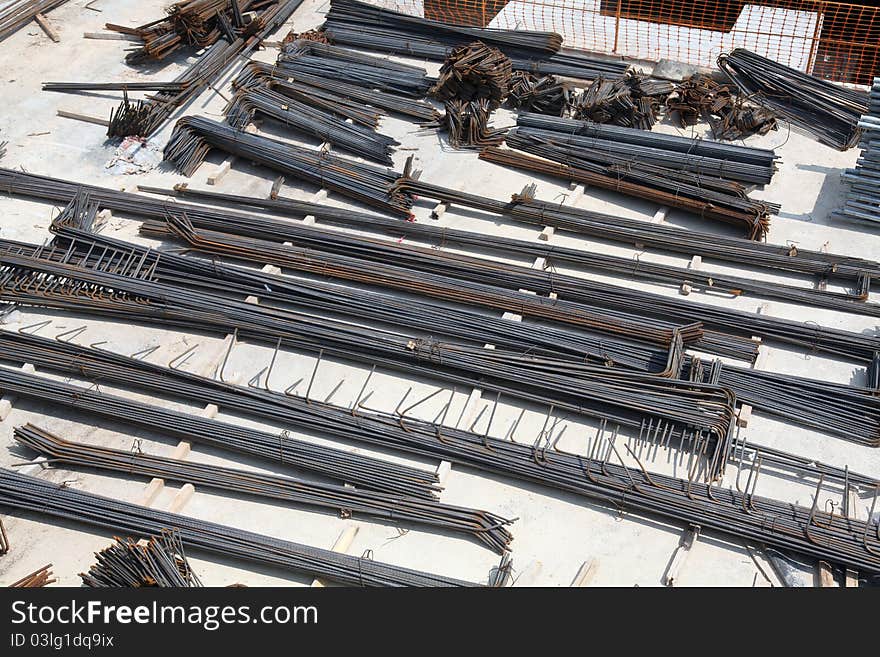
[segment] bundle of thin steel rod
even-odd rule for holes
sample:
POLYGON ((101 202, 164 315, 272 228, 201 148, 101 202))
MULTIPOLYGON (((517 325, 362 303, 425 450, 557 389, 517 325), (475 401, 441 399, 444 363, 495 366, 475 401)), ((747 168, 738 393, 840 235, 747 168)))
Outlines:
POLYGON ((356 515, 390 522, 419 525, 470 535, 498 553, 506 552, 513 537, 506 527, 514 522, 485 511, 448 505, 433 501, 354 489, 348 487, 177 459, 68 441, 32 425, 15 428, 14 438, 21 444, 49 458, 55 463, 154 477, 216 490, 222 493, 238 493, 263 499, 336 510, 346 517, 356 515))
POLYGON ((869 223, 876 226, 880 223, 880 77, 875 77, 870 93, 869 108, 859 121, 859 126, 862 131, 862 137, 860 144, 862 150, 855 167, 844 171, 843 179, 847 186, 846 199, 842 207, 835 211, 832 216, 869 223))
POLYGON ((558 81, 555 76, 549 75, 540 76, 526 71, 514 71, 511 76, 510 87, 507 101, 509 105, 521 111, 525 111, 556 116, 561 116, 566 110, 570 101, 570 91, 567 85, 558 81))
POLYGON ((262 24, 259 10, 275 4, 275 0, 182 0, 167 8, 167 17, 153 21, 137 27, 130 27, 109 23, 105 25, 106 29, 139 38, 143 45, 125 55, 127 63, 135 65, 151 61, 160 61, 184 47, 199 49, 210 47, 224 36, 233 41, 241 35, 253 34, 262 24), (251 22, 246 24, 242 14, 248 11, 258 12, 251 22))
POLYGON ((503 143, 507 130, 489 127, 490 116, 493 109, 492 104, 488 99, 470 100, 452 99, 444 102, 445 112, 442 118, 437 123, 447 131, 449 142, 453 148, 482 148, 503 143))
POLYGON ((564 131, 569 122, 557 123, 553 117, 531 114, 518 123, 516 134, 520 137, 555 146, 558 152, 565 154, 567 162, 581 166, 588 162, 604 164, 640 166, 649 165, 699 175, 698 182, 709 188, 715 178, 746 184, 766 185, 770 183, 776 170, 774 161, 758 164, 739 162, 729 158, 722 159, 650 146, 645 143, 630 143, 607 138, 573 134, 564 131))
POLYGON ((255 84, 262 84, 283 95, 326 109, 365 125, 377 126, 379 110, 411 117, 424 121, 430 121, 439 118, 439 112, 427 102, 380 91, 326 77, 300 73, 292 75, 275 66, 259 62, 250 61, 244 68, 232 85, 237 88, 255 84))
POLYGON ((10 0, 0 11, 0 42, 31 22, 37 14, 44 14, 66 3, 68 0, 10 0))
POLYGON ((400 174, 390 169, 382 168, 265 137, 236 130, 229 126, 198 116, 180 118, 164 150, 164 159, 174 165, 183 175, 192 176, 212 147, 267 167, 284 175, 303 180, 394 214, 409 215, 412 200, 409 196, 393 193, 391 187, 400 174))
MULTIPOLYGON (((848 563, 853 554, 836 553, 838 541, 828 542, 832 537, 861 544, 861 540, 873 541, 868 524, 835 516, 831 524, 814 522, 819 513, 815 505, 808 517, 804 510, 754 496, 761 460, 753 470, 743 493, 709 486, 695 482, 699 459, 688 459, 688 480, 647 473, 632 450, 641 470, 615 464, 611 456, 621 459, 614 431, 609 440, 603 427, 587 447, 588 456, 560 451, 551 431, 525 443, 496 439, 486 434, 449 428, 410 418, 407 409, 397 414, 363 413, 316 402, 310 404, 279 392, 253 387, 237 387, 175 370, 169 372, 174 379, 198 381, 218 394, 225 389, 229 393, 217 398, 220 405, 233 404, 236 397, 242 398, 237 407, 276 418, 298 408, 333 419, 336 435, 345 436, 346 426, 361 428, 370 433, 366 441, 445 460, 579 494, 621 507, 644 511, 681 522, 701 524, 738 537, 759 538, 769 544, 819 556, 815 549, 833 550, 835 563, 848 563), (831 534, 820 541, 809 540, 830 528, 831 534)), ((750 447, 750 452, 770 463, 791 467, 813 478, 844 481, 847 486, 877 486, 874 480, 773 450, 750 447)), ((667 423, 650 423, 640 427, 639 440, 652 444, 669 446, 676 437, 667 423)), ((704 439, 688 431, 676 438, 700 455, 707 447, 704 439)), ((63 399, 62 406, 82 408, 82 396, 70 395, 63 399)), ((164 368, 114 354, 113 359, 134 361, 144 371, 164 368)), ((36 381, 46 381, 34 375, 22 374, 36 381)), ((39 398, 36 385, 30 395, 39 398)), ((0 376, 11 370, 0 369, 0 376)))
POLYGON ((400 144, 393 138, 377 132, 373 129, 347 122, 329 112, 318 109, 309 104, 259 86, 251 86, 237 90, 225 109, 226 120, 233 128, 242 130, 251 123, 255 114, 269 117, 293 129, 317 138, 340 148, 345 151, 389 166, 394 164, 392 158, 393 147, 400 144))
POLYGON ((626 76, 613 79, 606 79, 600 76, 578 95, 572 99, 571 106, 572 115, 575 119, 586 120, 602 124, 607 123, 642 130, 650 130, 656 121, 659 104, 649 96, 639 94, 637 84, 640 78, 633 76, 626 76))
POLYGON ((0 159, 1 159, 5 156, 6 152, 6 146, 8 145, 8 141, 0 141, 0 159))
POLYGON ((434 82, 433 78, 428 77, 424 68, 396 62, 383 58, 367 55, 343 48, 313 41, 296 41, 283 46, 275 64, 283 71, 293 77, 302 73, 315 76, 324 77, 371 89, 418 98, 424 97, 434 82))
MULTIPOLYGON (((520 255, 534 258, 545 257, 556 263, 564 263, 592 270, 614 273, 625 277, 638 278, 658 283, 679 286, 686 284, 697 290, 735 295, 753 295, 870 316, 880 316, 880 305, 867 302, 869 278, 863 277, 857 290, 852 294, 772 282, 665 264, 573 248, 436 226, 408 221, 404 226, 397 220, 370 217, 361 221, 347 217, 336 221, 414 237, 422 241, 464 245, 500 251, 507 255, 520 255)), ((433 185, 418 179, 401 178, 397 184, 399 189, 419 198, 429 198, 444 202, 508 215, 516 208, 516 204, 506 204, 468 193, 433 185)), ((534 188, 527 188, 525 193, 532 193, 534 188)))
POLYGON ((489 147, 480 153, 480 159, 501 165, 563 179, 573 183, 591 185, 689 212, 704 218, 731 224, 742 228, 749 239, 757 240, 763 237, 769 228, 771 204, 750 199, 734 184, 684 173, 676 175, 670 170, 650 171, 645 165, 623 164, 603 165, 576 159, 576 165, 565 164, 570 159, 565 149, 559 149, 539 138, 524 136, 515 130, 508 133, 507 142, 510 147, 541 155, 536 157, 514 150, 489 147), (725 187, 725 192, 711 187, 725 187))
POLYGON ((9 588, 40 588, 52 583, 57 582, 57 578, 52 577, 52 571, 51 573, 52 564, 47 564, 30 574, 9 585, 9 588))
POLYGON ((463 27, 407 15, 351 0, 333 0, 324 25, 324 34, 334 43, 389 53, 443 61, 452 49, 477 39, 500 50, 511 59, 514 69, 545 75, 561 75, 589 80, 599 75, 618 76, 628 70, 629 66, 621 60, 597 57, 575 50, 562 50, 546 41, 548 33, 534 32, 523 30, 499 30, 463 27))
MULTIPOLYGON (((424 293, 430 280, 393 282, 392 275, 395 269, 409 272, 410 280, 416 270, 445 282, 447 292, 432 290, 432 294, 452 300, 467 299, 474 304, 478 291, 529 290, 542 294, 556 293, 566 300, 553 300, 554 309, 570 308, 574 312, 601 308, 607 317, 617 316, 645 327, 654 325, 649 318, 672 320, 689 327, 701 325, 720 334, 703 333, 699 348, 721 355, 735 345, 728 336, 747 334, 858 360, 869 360, 880 344, 877 337, 822 326, 705 304, 597 281, 586 278, 424 247, 299 225, 279 227, 279 233, 255 235, 255 229, 190 218, 192 223, 177 220, 175 233, 196 249, 220 255, 229 255, 290 268, 368 282, 378 267, 382 270, 381 285, 424 293), (212 224, 209 231, 190 230, 189 225, 203 225, 212 224), (280 245, 282 231, 296 246, 280 245), (352 273, 342 273, 334 269, 336 265, 353 269, 352 273), (349 265, 353 258, 363 263, 360 267, 349 265), (457 289, 466 292, 459 297, 451 292, 457 289), (639 308, 639 314, 632 314, 632 308, 639 308)), ((146 234, 161 235, 169 232, 166 227, 148 222, 140 229, 146 234)), ((485 305, 504 307, 492 296, 479 301, 485 305)), ((517 312, 529 314, 524 305, 517 312)), ((694 338, 685 332, 687 342, 694 338)))
POLYGON ((741 95, 735 95, 729 84, 720 84, 708 75, 697 73, 687 78, 676 86, 666 102, 668 112, 676 117, 681 128, 695 125, 699 120, 706 120, 710 125, 714 138, 720 140, 739 140, 755 134, 763 135, 777 128, 776 114, 771 110, 751 104, 741 95))
MULTIPOLYGON (((511 211, 514 219, 538 225, 551 225, 582 232, 598 231, 609 238, 631 243, 640 241, 678 252, 710 256, 805 273, 830 274, 855 277, 865 272, 876 276, 880 268, 875 262, 842 256, 698 233, 621 217, 613 217, 521 197, 511 211), (710 238, 720 246, 713 250, 710 238)), ((91 199, 103 208, 136 216, 162 220, 169 214, 183 213, 196 225, 228 232, 237 232, 236 223, 254 227, 255 235, 267 240, 298 240, 305 234, 321 241, 332 234, 258 216, 185 203, 174 202, 0 168, 0 189, 11 194, 69 203, 80 190, 88 191, 91 199)), ((632 325, 612 321, 612 315, 559 299, 554 301, 508 290, 501 291, 496 284, 479 297, 470 292, 445 298, 473 305, 482 305, 540 318, 587 327, 595 331, 625 335, 643 342, 668 345, 672 331, 652 337, 632 328, 645 326, 644 310, 652 308, 658 296, 639 302, 640 315, 622 315, 631 319, 632 325)), ((812 324, 808 325, 749 313, 722 310, 716 307, 710 310, 730 316, 723 330, 739 334, 770 336, 809 349, 816 349, 858 360, 870 360, 877 349, 877 338, 812 324)), ((288 200, 278 201, 250 199, 243 202, 247 207, 298 212, 299 208, 324 220, 361 221, 373 215, 361 215, 348 210, 317 206, 288 200)), ((700 336, 684 334, 685 342, 700 350, 749 360, 755 357, 755 345, 749 341, 733 342, 731 337, 707 331, 699 344, 692 344, 700 336)), ((450 276, 443 276, 443 284, 430 294, 440 294, 451 282, 450 276)), ((420 286, 410 286, 411 290, 427 294, 420 286)), ((493 201, 493 207, 505 207, 504 203, 493 201)), ((512 289, 533 289, 528 286, 518 285, 512 289)), ((690 304, 690 308, 709 308, 703 305, 690 304)), ((234 197, 223 196, 224 203, 234 197)))
POLYGON ((186 88, 187 83, 174 81, 164 82, 124 82, 43 82, 42 91, 67 92, 78 93, 82 92, 101 91, 148 91, 179 92, 186 88))
POLYGON ((418 17, 394 11, 356 0, 332 0, 327 18, 328 22, 338 20, 354 22, 368 26, 375 25, 399 27, 403 34, 426 34, 438 38, 446 37, 469 42, 477 40, 498 48, 510 48, 549 55, 558 52, 562 46, 563 40, 562 36, 554 32, 543 32, 518 29, 510 30, 503 29, 470 27, 418 17))
POLYGON ((9 552, 10 546, 7 534, 5 528, 3 524, 2 519, 0 519, 0 556, 2 556, 9 552))
POLYGON ((298 573, 339 583, 360 586, 462 586, 473 585, 463 581, 313 547, 177 514, 170 513, 93 494, 0 468, 0 505, 22 512, 30 512, 39 516, 49 516, 99 527, 124 534, 145 536, 156 535, 166 530, 174 530, 190 549, 217 554, 223 557, 286 568, 298 573))
MULTIPOLYGON (((107 137, 123 137, 134 135, 148 137, 161 128, 173 113, 221 76, 228 68, 255 49, 263 40, 287 21, 304 0, 281 0, 267 6, 257 20, 251 22, 243 34, 236 37, 224 36, 211 45, 196 63, 186 69, 173 82, 180 84, 180 91, 160 91, 145 102, 146 109, 138 110, 137 106, 124 110, 125 103, 112 113, 107 133, 107 137), (134 110, 134 116, 127 115, 134 110)), ((237 7, 237 0, 231 4, 237 7)))
POLYGON ((720 456, 727 453, 734 423, 735 397, 728 389, 582 363, 569 359, 557 359, 411 337, 274 308, 263 307, 204 292, 196 292, 127 276, 37 259, 5 256, 6 276, 0 299, 30 305, 66 308, 124 318, 131 321, 160 323, 216 332, 239 331, 243 336, 276 345, 280 338, 287 346, 396 370, 409 375, 446 381, 453 385, 479 387, 486 391, 636 428, 648 418, 662 418, 674 425, 698 427, 708 434, 714 464, 721 466, 720 456), (47 285, 53 292, 30 293, 47 285), (58 276, 64 276, 68 283, 62 284, 58 276))
POLYGON ((743 48, 737 48, 718 57, 718 65, 744 96, 813 135, 822 143, 845 151, 858 143, 861 132, 858 125, 860 116, 866 112, 868 104, 868 95, 861 91, 848 89, 788 67, 743 48))
MULTIPOLYGON (((272 274, 247 270, 164 252, 153 271, 155 278, 179 285, 212 291, 219 286, 242 297, 251 295, 282 302, 310 311, 322 311, 350 317, 356 320, 372 320, 423 332, 427 335, 441 334, 478 343, 485 341, 500 347, 556 357, 569 356, 609 365, 615 364, 661 376, 679 377, 690 369, 689 357, 682 359, 686 370, 681 370, 673 350, 666 352, 607 337, 599 338, 561 328, 516 323, 450 307, 442 307, 414 298, 402 300, 392 295, 354 288, 344 288, 321 281, 298 281, 272 274)), ((825 433, 873 445, 880 435, 880 397, 860 388, 725 365, 717 382, 731 388, 742 402, 789 422, 814 428, 825 433)), ((113 250, 129 253, 132 259, 148 258, 147 248, 62 226, 56 223, 53 227, 60 241, 58 252, 87 258, 113 250)), ((453 233, 449 238, 454 243, 457 237, 453 233)))
POLYGON ((177 438, 250 455, 274 463, 314 473, 371 490, 432 500, 439 489, 436 474, 419 468, 402 465, 295 438, 286 433, 273 434, 165 408, 20 372, 0 367, 0 387, 6 391, 107 417, 115 417, 120 421, 177 438))
POLYGON ((114 537, 114 543, 95 554, 96 560, 87 573, 80 573, 83 585, 92 588, 142 588, 146 587, 181 588, 202 587, 201 582, 187 561, 182 542, 178 534, 172 531, 162 531, 159 536, 152 536, 146 541, 137 541, 131 538, 114 537))
POLYGON ((442 101, 457 99, 465 101, 480 100, 486 99, 492 109, 499 107, 508 95, 512 72, 510 60, 497 48, 490 47, 479 41, 457 47, 448 55, 440 69, 438 80, 430 90, 430 94, 442 101))

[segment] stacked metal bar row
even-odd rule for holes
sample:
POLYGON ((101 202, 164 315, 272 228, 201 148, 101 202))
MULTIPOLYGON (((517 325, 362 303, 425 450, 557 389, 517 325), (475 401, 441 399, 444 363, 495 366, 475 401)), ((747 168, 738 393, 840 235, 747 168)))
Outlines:
POLYGON ((381 520, 434 527, 444 531, 463 533, 474 537, 496 552, 504 554, 513 538, 506 526, 513 522, 486 511, 448 505, 428 500, 356 489, 345 486, 200 463, 64 440, 31 424, 14 429, 14 437, 19 443, 51 459, 56 463, 159 478, 216 490, 222 493, 238 493, 259 498, 340 511, 346 518, 352 514, 381 520))
POLYGON ((115 532, 138 536, 152 536, 170 529, 179 534, 181 540, 190 548, 218 554, 223 557, 275 566, 312 577, 318 577, 329 581, 358 586, 474 586, 468 582, 300 544, 273 537, 112 499, 0 468, 0 506, 17 511, 26 511, 41 516, 49 516, 108 529, 115 532))
POLYGON ((188 116, 179 120, 164 150, 164 159, 174 165, 184 175, 191 176, 201 164, 209 151, 215 148, 232 155, 237 155, 285 175, 311 183, 391 213, 409 216, 412 199, 406 195, 394 194, 391 187, 400 174, 392 170, 358 162, 309 148, 299 147, 274 139, 237 130, 229 126, 199 116, 188 116))
POLYGON ((276 92, 303 102, 310 102, 364 125, 377 126, 379 112, 394 113, 425 121, 436 120, 440 113, 427 102, 377 90, 357 83, 342 82, 334 77, 327 77, 300 72, 294 76, 278 67, 259 62, 251 61, 245 66, 233 85, 238 88, 256 83, 264 85, 276 92))
POLYGON ((331 9, 326 18, 323 31, 332 43, 393 54, 443 61, 454 47, 478 40, 500 49, 510 58, 514 69, 545 75, 560 75, 591 80, 599 75, 618 76, 629 70, 629 65, 621 60, 592 56, 576 50, 560 50, 561 38, 553 33, 465 27, 443 23, 384 9, 355 0, 331 0, 331 9))
POLYGON ((743 48, 737 48, 727 54, 722 54, 718 60, 719 67, 738 88, 741 94, 816 137, 820 142, 841 150, 846 150, 855 146, 860 138, 859 120, 868 107, 868 95, 861 91, 848 89, 788 67, 743 48))
POLYGON ((68 0, 11 0, 0 11, 0 42, 7 38, 32 21, 37 14, 43 14, 64 4, 68 0))
POLYGON ((847 186, 846 198, 843 207, 834 212, 832 216, 875 224, 880 223, 880 77, 873 79, 868 110, 861 118, 858 124, 863 133, 860 143, 862 151, 855 167, 845 171, 842 177, 847 186))
MULTIPOLYGON (((164 531, 158 536, 151 536, 149 540, 142 543, 130 538, 116 538, 113 544, 96 553, 96 563, 91 566, 88 572, 79 574, 84 586, 92 588, 121 588, 163 587, 186 588, 203 586, 186 559, 183 546, 179 536, 174 531, 164 531)), ((33 428, 22 428, 29 431, 33 428)))
POLYGON ((234 128, 242 130, 251 123, 256 113, 275 120, 288 127, 334 145, 345 151, 389 166, 393 164, 391 156, 394 146, 400 145, 395 139, 369 128, 348 122, 326 111, 316 108, 311 105, 258 86, 239 88, 224 111, 227 123, 234 128))

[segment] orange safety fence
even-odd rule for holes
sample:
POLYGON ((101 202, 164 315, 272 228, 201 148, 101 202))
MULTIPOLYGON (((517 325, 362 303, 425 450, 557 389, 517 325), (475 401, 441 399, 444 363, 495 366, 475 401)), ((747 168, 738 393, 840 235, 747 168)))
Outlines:
POLYGON ((566 47, 651 61, 666 59, 700 66, 715 67, 718 54, 742 46, 783 64, 824 78, 851 85, 867 85, 880 71, 880 10, 874 6, 814 0, 732 0, 728 1, 692 0, 367 0, 373 4, 410 14, 457 24, 503 28, 554 31, 564 36, 566 47))

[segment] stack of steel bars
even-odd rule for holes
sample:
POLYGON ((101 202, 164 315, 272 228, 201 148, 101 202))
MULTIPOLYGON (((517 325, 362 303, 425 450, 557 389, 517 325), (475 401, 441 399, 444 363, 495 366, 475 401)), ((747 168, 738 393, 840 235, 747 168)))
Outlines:
POLYGON ((255 114, 269 117, 289 127, 338 147, 347 152, 387 165, 393 165, 391 155, 393 146, 400 145, 396 140, 373 129, 347 122, 331 113, 258 85, 239 88, 225 109, 226 121, 235 129, 242 130, 251 123, 255 114))
POLYGON ((57 579, 53 577, 51 572, 52 564, 47 564, 34 572, 10 584, 8 588, 41 588, 57 581, 57 579))
POLYGON ((380 111, 408 116, 425 122, 439 118, 439 112, 427 102, 397 95, 328 77, 299 72, 294 76, 279 67, 252 61, 245 66, 233 85, 237 88, 260 84, 288 97, 328 110, 362 125, 377 126, 380 111))
POLYGON ((0 11, 0 42, 7 38, 32 21, 37 14, 43 14, 64 4, 68 0, 10 0, 0 11))
POLYGON ((159 130, 173 113, 218 78, 241 57, 245 57, 260 44, 263 40, 287 21, 304 0, 282 0, 276 4, 271 4, 259 15, 259 19, 251 24, 258 28, 252 35, 248 30, 234 39, 224 36, 211 45, 199 58, 197 62, 188 68, 172 82, 179 84, 179 90, 160 91, 145 101, 130 106, 124 102, 121 106, 113 111, 107 133, 108 137, 124 137, 132 135, 147 137, 159 130))
POLYGON ((506 526, 514 522, 485 511, 443 504, 435 501, 380 493, 331 484, 164 457, 126 450, 121 450, 67 441, 32 425, 15 428, 14 438, 21 444, 51 459, 53 463, 60 463, 191 484, 225 493, 237 493, 261 499, 336 510, 346 517, 356 515, 390 522, 419 525, 472 536, 496 552, 504 554, 513 538, 506 526))
POLYGON ((367 55, 343 48, 313 41, 294 41, 283 46, 275 64, 289 77, 295 78, 299 74, 329 78, 334 80, 384 92, 418 98, 424 97, 434 82, 433 78, 428 77, 424 68, 367 55))
POLYGON ((718 59, 719 66, 744 96, 815 136, 820 142, 841 150, 846 150, 856 145, 860 137, 859 119, 868 108, 868 96, 865 92, 848 89, 778 63, 743 48, 736 48, 731 53, 721 55, 718 59))
POLYGON ((229 126, 198 116, 180 118, 164 150, 164 159, 174 165, 184 175, 191 176, 201 164, 209 151, 214 147, 232 155, 237 155, 290 177, 303 180, 394 214, 409 216, 412 199, 408 196, 393 192, 392 185, 400 174, 390 169, 381 168, 258 135, 236 130, 229 126))
MULTIPOLYGON (((650 136, 642 142, 632 135, 621 141, 606 133, 601 137, 572 134, 579 127, 575 121, 528 113, 507 136, 506 142, 509 147, 545 158, 541 160, 491 148, 480 155, 487 160, 560 176, 581 182, 587 182, 692 212, 703 217, 742 227, 751 240, 762 239, 769 227, 769 215, 780 211, 776 204, 748 199, 742 184, 767 184, 775 171, 772 156, 768 164, 755 165, 749 162, 713 158, 681 151, 678 147, 666 150, 647 145, 656 141, 650 136)), ((619 128, 643 135, 651 134, 639 129, 619 128)), ((679 138, 684 142, 694 142, 686 138, 679 138)))
POLYGON ((465 27, 426 19, 397 12, 354 0, 331 0, 331 8, 324 25, 324 33, 333 43, 394 54, 443 61, 452 49, 477 39, 504 52, 511 59, 514 69, 545 75, 561 75, 584 79, 592 79, 599 75, 620 76, 630 68, 625 62, 595 57, 576 50, 560 50, 562 39, 556 33, 465 27))
POLYGON ((155 587, 191 588, 203 586, 186 559, 182 541, 177 533, 172 531, 164 531, 158 536, 151 536, 148 541, 140 542, 130 538, 125 539, 116 537, 114 543, 96 554, 96 563, 91 566, 88 572, 79 574, 84 586, 92 588, 132 588, 155 587))
POLYGON ((164 59, 181 48, 188 46, 197 49, 207 48, 225 36, 231 43, 241 35, 250 35, 260 28, 262 19, 259 14, 247 24, 242 13, 276 4, 276 0, 184 0, 167 7, 168 16, 137 27, 130 27, 108 23, 106 29, 139 38, 144 44, 126 55, 126 61, 133 65, 164 59))
POLYGON ((170 529, 179 534, 181 540, 192 549, 218 554, 225 559, 230 558, 289 569, 294 572, 339 583, 360 586, 469 586, 474 584, 455 579, 374 561, 370 559, 313 547, 206 521, 166 512, 93 494, 0 468, 0 505, 10 509, 82 523, 130 535, 150 536, 170 529))
POLYGON ((518 110, 558 116, 562 116, 569 104, 570 89, 563 83, 559 82, 555 76, 549 75, 540 76, 526 71, 513 71, 507 103, 518 110))
POLYGON ((649 131, 656 121, 661 103, 671 90, 671 84, 647 84, 647 79, 640 74, 631 73, 615 79, 596 78, 581 94, 574 97, 571 102, 571 114, 576 119, 587 120, 602 124, 610 124, 649 131))
MULTIPOLYGON (((273 463, 313 473, 369 490, 421 499, 433 500, 439 489, 436 474, 416 467, 402 465, 295 438, 286 433, 279 435, 247 428, 96 391, 5 368, 0 368, 0 388, 9 393, 15 392, 23 397, 35 398, 107 417, 116 417, 121 421, 150 430, 159 430, 166 435, 239 453, 247 454, 273 463)), ((59 368, 64 365, 76 367, 74 363, 59 363, 59 368)))
MULTIPOLYGON (((478 343, 485 341, 500 347, 556 357, 570 356, 608 365, 612 364, 674 378, 682 374, 675 348, 666 352, 614 338, 595 336, 562 328, 514 323, 482 314, 450 307, 443 307, 415 298, 403 300, 381 292, 348 288, 321 281, 296 280, 272 274, 247 270, 165 252, 152 272, 156 278, 182 286, 211 291, 219 285, 241 297, 252 295, 288 304, 309 311, 320 311, 398 326, 427 335, 441 334, 478 343)), ((718 382, 732 389, 741 401, 787 421, 816 428, 822 432, 871 445, 876 444, 880 435, 880 398, 861 388, 725 365, 718 382)), ((126 252, 133 259, 148 259, 152 256, 142 247, 56 223, 53 228, 57 236, 58 252, 88 258, 90 253, 126 252)), ((447 236, 454 244, 462 231, 455 231, 447 236)), ((417 224, 405 224, 433 231, 444 230, 417 224)), ((686 357, 682 364, 690 368, 686 357)))
POLYGON ((862 151, 855 168, 849 169, 843 174, 843 179, 847 186, 846 200, 843 207, 834 212, 833 216, 874 224, 880 223, 880 76, 873 80, 868 111, 861 118, 858 125, 863 132, 860 144, 862 151))

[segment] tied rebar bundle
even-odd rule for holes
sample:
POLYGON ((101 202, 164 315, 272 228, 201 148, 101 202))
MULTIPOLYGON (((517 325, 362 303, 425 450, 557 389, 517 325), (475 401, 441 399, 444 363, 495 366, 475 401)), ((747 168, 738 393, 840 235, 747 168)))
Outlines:
POLYGON ((393 164, 392 156, 393 147, 400 144, 393 138, 377 132, 373 129, 347 122, 337 116, 306 103, 259 86, 249 86, 238 90, 224 110, 227 123, 240 131, 251 123, 256 113, 274 119, 284 125, 338 147, 342 150, 389 166, 393 164))
POLYGON ((53 577, 51 572, 52 564, 48 564, 18 580, 9 585, 9 588, 41 588, 57 581, 57 579, 53 577))
MULTIPOLYGON (((147 541, 139 542, 131 538, 114 537, 114 543, 95 554, 96 560, 87 573, 79 574, 84 586, 91 588, 139 588, 152 587, 175 588, 192 588, 203 586, 186 558, 182 541, 175 531, 164 531, 158 536, 151 536, 147 541)), ((22 427, 23 432, 32 431, 32 427, 22 427)))
POLYGON ((540 76, 526 71, 513 71, 507 101, 509 105, 518 110, 558 116, 562 116, 566 110, 570 101, 570 92, 567 86, 557 80, 555 76, 549 75, 540 76))
POLYGON ((193 175, 211 149, 216 148, 230 155, 237 155, 290 177, 300 179, 394 214, 409 216, 412 203, 411 197, 393 191, 391 187, 400 174, 390 169, 382 168, 304 147, 300 147, 263 136, 247 133, 202 117, 192 116, 180 119, 164 150, 164 159, 174 165, 177 170, 187 176, 193 175))
POLYGON ((384 113, 395 113, 425 122, 440 118, 437 110, 427 102, 340 81, 334 78, 299 72, 294 75, 276 66, 254 61, 247 63, 233 84, 233 88, 244 88, 256 85, 261 85, 283 95, 331 112, 365 126, 374 127, 378 125, 380 115, 384 113))
POLYGON ((348 49, 315 41, 299 40, 284 45, 275 63, 288 77, 296 77, 299 73, 326 78, 392 94, 399 94, 412 98, 423 98, 434 82, 433 78, 428 77, 424 68, 363 54, 348 49))
POLYGON ((660 106, 664 98, 671 90, 671 84, 663 81, 653 81, 639 74, 630 72, 623 76, 615 79, 596 78, 581 94, 574 97, 571 102, 571 113, 573 118, 603 124, 609 124, 645 130, 650 130, 656 122, 660 106))
POLYGON ((783 65, 742 48, 738 48, 727 54, 722 54, 718 59, 718 65, 745 97, 816 137, 820 142, 840 150, 846 150, 856 145, 861 137, 859 119, 868 109, 868 96, 865 92, 847 89, 783 65))
POLYGON ((0 468, 0 506, 103 528, 129 535, 158 535, 167 530, 174 530, 189 548, 220 555, 224 559, 230 558, 284 568, 309 577, 318 577, 328 581, 357 586, 474 586, 474 584, 455 579, 309 546, 228 526, 157 510, 74 489, 0 468))
POLYGON ((880 76, 873 80, 868 111, 860 118, 859 127, 863 132, 860 144, 862 150, 855 167, 845 171, 842 177, 847 187, 844 205, 833 213, 833 216, 868 223, 864 225, 880 225, 880 76))
POLYGON ((694 74, 676 86, 674 91, 666 101, 668 111, 677 116, 679 124, 682 128, 695 125, 699 120, 706 120, 710 125, 714 138, 720 140, 740 140, 755 134, 763 135, 778 128, 775 114, 772 110, 752 104, 741 95, 737 94, 726 84, 720 84, 709 76, 702 74, 694 74))
POLYGON ((446 112, 442 122, 449 134, 449 142, 455 148, 478 148, 503 143, 505 131, 489 128, 490 113, 504 102, 508 94, 512 71, 510 60, 497 49, 489 47, 480 42, 474 42, 454 49, 445 60, 438 80, 430 91, 431 95, 444 102, 446 112))
MULTIPOLYGON (((21 444, 57 462, 71 465, 187 483, 225 493, 241 494, 269 501, 337 511, 343 518, 356 517, 420 526, 464 534, 476 539, 494 551, 503 554, 508 550, 513 537, 507 528, 513 521, 485 511, 444 504, 429 500, 386 494, 326 483, 162 457, 137 451, 114 449, 64 440, 31 424, 15 429, 14 438, 21 444)), ((134 367, 128 374, 135 381, 149 381, 148 372, 161 373, 161 368, 139 368, 129 359, 121 357, 89 362, 100 369, 117 373, 101 380, 119 380, 126 366, 134 367)), ((166 369, 165 374, 177 379, 182 383, 198 381, 198 377, 177 377, 175 371, 166 369)), ((86 361, 97 354, 84 350, 79 353, 86 361)), ((58 363, 65 365, 63 355, 59 353, 58 363)), ((161 386, 155 381, 152 388, 158 390, 161 386)), ((132 381, 122 381, 130 386, 132 381)))
POLYGON ((105 29, 137 37, 143 44, 126 55, 126 63, 136 65, 151 61, 160 61, 184 47, 190 47, 196 50, 209 47, 225 36, 231 42, 242 36, 250 36, 262 27, 261 11, 278 4, 276 0, 261 3, 254 0, 185 0, 173 4, 166 9, 167 17, 134 28, 108 23, 105 29), (258 13, 251 21, 246 22, 242 14, 254 8, 258 13))

